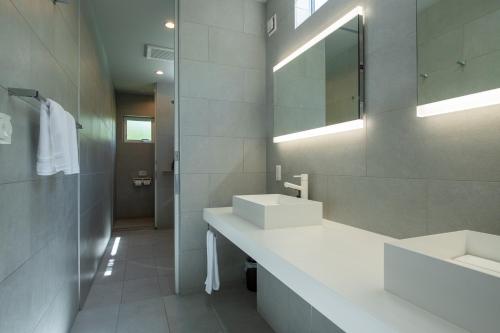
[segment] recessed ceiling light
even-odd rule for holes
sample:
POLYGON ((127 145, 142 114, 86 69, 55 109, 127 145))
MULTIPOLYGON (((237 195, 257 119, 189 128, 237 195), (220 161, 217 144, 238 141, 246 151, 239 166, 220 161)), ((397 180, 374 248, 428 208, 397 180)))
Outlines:
POLYGON ((175 26, 174 22, 170 21, 168 21, 165 23, 165 27, 169 29, 174 29, 175 27, 175 26))
POLYGON ((164 75, 164 72, 161 70, 157 70, 155 73, 158 75, 164 75))

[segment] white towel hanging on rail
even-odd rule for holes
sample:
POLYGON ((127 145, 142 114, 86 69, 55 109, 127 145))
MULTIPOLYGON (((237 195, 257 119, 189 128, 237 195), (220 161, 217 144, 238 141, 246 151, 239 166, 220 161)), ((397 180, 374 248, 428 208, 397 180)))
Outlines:
POLYGON ((206 238, 207 246, 207 275, 205 283, 205 291, 209 294, 211 294, 213 290, 217 291, 220 287, 217 252, 216 239, 215 234, 210 230, 208 230, 206 238))
POLYGON ((62 171, 66 174, 75 174, 79 173, 78 149, 75 121, 72 115, 67 112, 55 101, 49 99, 41 103, 40 112, 40 123, 39 140, 37 158, 37 174, 43 176, 49 176, 62 171))

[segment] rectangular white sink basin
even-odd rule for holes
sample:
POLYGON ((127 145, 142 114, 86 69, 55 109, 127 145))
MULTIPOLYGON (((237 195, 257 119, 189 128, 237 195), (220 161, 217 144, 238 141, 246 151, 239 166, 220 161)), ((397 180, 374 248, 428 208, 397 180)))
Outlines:
POLYGON ((321 202, 297 198, 279 194, 265 194, 261 195, 243 195, 233 196, 233 213, 263 229, 269 229, 317 225, 322 224, 323 209, 321 202))
POLYGON ((495 333, 500 332, 500 236, 470 231, 454 232, 407 239, 385 244, 384 261, 384 288, 388 291, 417 305, 471 332, 478 333, 495 333))

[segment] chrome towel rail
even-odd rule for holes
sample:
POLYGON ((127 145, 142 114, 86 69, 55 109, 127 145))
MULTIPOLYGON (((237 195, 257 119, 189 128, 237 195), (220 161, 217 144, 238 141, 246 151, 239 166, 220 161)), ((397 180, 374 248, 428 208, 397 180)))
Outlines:
MULTIPOLYGON (((25 97, 33 98, 43 103, 44 103, 48 100, 40 94, 38 90, 31 89, 17 88, 8 88, 8 94, 12 96, 25 97)), ((76 122, 76 128, 79 129, 83 129, 83 127, 80 123, 76 122)))

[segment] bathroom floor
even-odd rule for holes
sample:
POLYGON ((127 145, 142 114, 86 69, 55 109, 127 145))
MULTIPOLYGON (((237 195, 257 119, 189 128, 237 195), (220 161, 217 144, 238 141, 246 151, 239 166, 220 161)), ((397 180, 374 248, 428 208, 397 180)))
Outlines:
POLYGON ((93 285, 83 308, 79 313, 73 326, 72 333, 157 333, 211 333, 234 332, 243 333, 247 332, 272 333, 272 330, 256 311, 256 295, 246 290, 243 285, 223 286, 223 290, 211 296, 202 293, 186 296, 174 296, 174 242, 172 230, 119 231, 113 235, 93 285))
POLYGON ((116 231, 137 230, 150 229, 154 229, 154 217, 145 217, 143 218, 137 218, 121 219, 115 220, 113 226, 113 230, 116 231))

